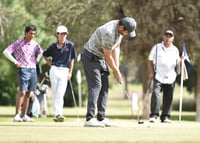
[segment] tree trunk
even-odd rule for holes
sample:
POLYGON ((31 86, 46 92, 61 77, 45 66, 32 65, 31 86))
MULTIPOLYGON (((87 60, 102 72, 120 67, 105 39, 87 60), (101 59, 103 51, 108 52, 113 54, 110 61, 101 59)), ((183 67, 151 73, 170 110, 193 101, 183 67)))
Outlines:
MULTIPOLYGON (((200 121, 200 64, 198 64, 197 71, 197 77, 196 90, 195 89, 196 93, 195 91, 196 96, 195 94, 196 100, 196 121, 200 121)), ((199 63, 200 62, 200 58, 199 58, 197 63, 199 63)))

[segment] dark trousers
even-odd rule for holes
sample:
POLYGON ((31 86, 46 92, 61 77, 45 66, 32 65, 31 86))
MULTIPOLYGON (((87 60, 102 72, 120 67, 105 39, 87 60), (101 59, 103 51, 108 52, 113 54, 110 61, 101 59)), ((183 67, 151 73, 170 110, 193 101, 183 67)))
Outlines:
POLYGON ((82 54, 81 59, 83 66, 87 82, 88 88, 88 95, 87 108, 86 119, 87 121, 95 117, 95 113, 96 107, 97 105, 97 119, 101 121, 102 120, 105 118, 105 113, 107 104, 108 94, 109 82, 108 78, 109 74, 108 67, 105 60, 103 59, 98 58, 98 57, 91 53, 86 50, 84 50, 82 54))
POLYGON ((154 79, 153 90, 153 91, 151 99, 151 112, 150 117, 157 117, 159 116, 159 112, 161 103, 161 98, 162 100, 162 112, 160 118, 162 120, 163 120, 167 117, 170 118, 170 114, 172 105, 174 89, 175 85, 175 83, 169 84, 163 84, 158 81, 159 80, 154 79))

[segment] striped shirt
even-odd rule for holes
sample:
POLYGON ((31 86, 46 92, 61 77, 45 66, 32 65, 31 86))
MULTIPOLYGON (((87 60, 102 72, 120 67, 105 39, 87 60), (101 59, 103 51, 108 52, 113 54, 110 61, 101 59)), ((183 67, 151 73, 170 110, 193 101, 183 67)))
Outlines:
POLYGON ((96 29, 96 30, 92 35, 89 40, 84 46, 84 48, 88 51, 92 53, 100 58, 104 58, 103 52, 103 48, 110 50, 113 50, 114 46, 118 41, 119 45, 121 43, 122 35, 121 36, 118 32, 117 26, 118 22, 117 20, 113 20, 103 25, 96 29))
POLYGON ((24 39, 17 40, 7 47, 6 49, 9 53, 14 54, 15 57, 17 61, 21 63, 21 67, 28 67, 35 68, 36 66, 36 55, 41 54, 43 51, 39 44, 33 40, 29 41, 31 42, 25 42, 27 41, 23 38, 24 39))

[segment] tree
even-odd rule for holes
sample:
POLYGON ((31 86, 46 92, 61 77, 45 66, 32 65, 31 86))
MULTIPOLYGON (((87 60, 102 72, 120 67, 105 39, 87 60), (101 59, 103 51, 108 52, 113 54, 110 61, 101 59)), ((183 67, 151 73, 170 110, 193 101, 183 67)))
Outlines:
MULTIPOLYGON (((0 40, 1 40, 0 50, 1 52, 11 43, 17 39, 22 38, 23 38, 24 34, 24 27, 29 24, 32 24, 37 25, 37 23, 42 23, 42 21, 37 21, 39 20, 34 19, 34 17, 27 12, 23 5, 22 1, 16 0, 15 1, 11 0, 2 0, 0 3, 0 13, 1 13, 0 17, 1 29, 0 27, 1 36, 0 40)), ((18 73, 15 65, 12 63, 7 59, 5 57, 3 54, 0 54, 0 58, 1 58, 0 62, 1 66, 0 70, 1 74, 0 83, 1 81, 0 88, 3 90, 0 90, 0 100, 3 101, 4 99, 9 102, 4 102, 4 106, 5 105, 15 104, 15 99, 18 93, 17 91, 18 89, 18 73)), ((40 31, 38 28, 38 32, 40 31)))
MULTIPOLYGON (((4 35, 5 40, 2 43, 7 46, 12 40, 20 36, 22 27, 27 23, 32 22, 40 27, 37 39, 42 45, 43 47, 47 47, 52 42, 54 33, 57 26, 61 24, 66 25, 69 30, 69 37, 76 45, 78 54, 82 51, 84 43, 88 40, 93 31, 99 26, 112 19, 119 19, 125 16, 135 17, 137 24, 137 28, 136 30, 137 36, 134 40, 127 37, 123 40, 121 48, 123 55, 121 59, 122 64, 127 63, 130 61, 136 61, 137 65, 141 65, 142 72, 143 92, 147 91, 146 90, 148 78, 147 62, 147 58, 151 48, 154 44, 161 41, 162 32, 169 28, 175 32, 175 43, 179 48, 181 53, 181 49, 180 45, 183 40, 186 44, 189 56, 192 60, 192 64, 196 64, 197 80, 200 77, 199 66, 200 34, 200 27, 199 23, 200 19, 200 1, 194 0, 168 0, 170 1, 158 0, 151 1, 143 0, 87 0, 20 0, 11 1, 7 0, 2 0, 2 4, 6 6, 8 13, 3 13, 0 17, 5 17, 9 19, 10 24, 7 29, 8 36, 4 35), (14 31, 17 29, 13 36, 10 31, 14 31)), ((195 83, 196 86, 194 90, 197 103, 197 120, 200 121, 200 87, 199 83, 195 83)), ((80 64, 78 62, 75 66, 75 72, 78 68, 82 69, 80 64)))
MULTIPOLYGON (((45 15, 44 20, 45 26, 44 30, 48 33, 54 36, 55 32, 56 31, 51 29, 57 29, 55 28, 59 25, 66 25, 68 28, 69 32, 68 39, 72 40, 75 44, 78 55, 82 51, 83 47, 83 46, 88 39, 91 34, 96 28, 98 26, 111 19, 111 15, 110 14, 113 10, 112 8, 115 2, 103 0, 99 1, 93 0, 84 1, 86 0, 30 0, 28 1, 24 0, 24 3, 26 7, 27 11, 28 11, 34 15, 37 16, 42 14, 45 15), (40 3, 40 5, 34 6, 33 3, 40 3), (30 5, 32 6, 32 9, 29 9, 30 5), (45 8, 48 7, 48 9, 45 8)), ((82 65, 77 62, 75 64, 72 80, 73 85, 77 84, 76 83, 76 78, 74 78, 76 73, 77 69, 82 69, 81 67, 82 65)), ((70 96, 65 96, 66 100, 68 100, 72 101, 72 99, 67 99, 72 97, 71 95, 70 97, 71 91, 67 91, 66 94, 70 96)), ((75 87, 75 93, 77 97, 77 95, 76 90, 77 92, 77 86, 72 86, 75 87)), ((64 102, 68 105, 72 104, 69 102, 64 102)), ((84 91, 86 91, 86 87, 84 87, 84 91)), ((84 80, 83 78, 83 82, 87 82, 84 80)))
MULTIPOLYGON (((200 27, 199 23, 200 19, 200 12, 199 8, 200 6, 200 2, 195 0, 188 1, 186 0, 171 0, 167 1, 161 0, 148 1, 144 0, 136 1, 138 0, 131 0, 127 1, 123 0, 118 0, 119 8, 120 6, 120 11, 123 11, 124 15, 128 15, 134 17, 135 17, 138 25, 136 30, 137 34, 136 40, 132 44, 132 46, 126 46, 124 52, 127 56, 127 57, 135 60, 140 59, 142 65, 143 71, 143 88, 146 87, 148 77, 147 76, 147 65, 146 61, 151 48, 155 43, 161 41, 162 32, 169 28, 175 32, 175 43, 180 49, 178 50, 182 51, 180 46, 182 41, 185 41, 189 47, 188 50, 190 56, 193 64, 199 65, 199 54, 200 46, 199 48, 200 42, 199 38, 200 36, 200 30, 199 32, 200 27), (133 54, 133 47, 137 47, 135 52, 133 54)), ((200 101, 199 84, 197 84, 197 89, 195 94, 197 99, 197 120, 200 120, 200 101)), ((200 76, 200 74, 198 71, 197 75, 200 76)), ((144 88, 143 91, 147 90, 144 88)))

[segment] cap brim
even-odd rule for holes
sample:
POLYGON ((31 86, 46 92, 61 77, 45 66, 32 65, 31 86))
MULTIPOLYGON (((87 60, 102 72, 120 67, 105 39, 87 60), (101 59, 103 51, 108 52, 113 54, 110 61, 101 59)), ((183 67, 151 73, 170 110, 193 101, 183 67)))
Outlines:
POLYGON ((174 37, 174 33, 170 30, 166 30, 168 31, 165 31, 164 35, 172 35, 170 36, 174 37))
POLYGON ((64 31, 56 31, 56 33, 67 33, 68 35, 68 32, 64 31))
POLYGON ((135 31, 131 31, 133 32, 129 33, 129 37, 132 37, 130 38, 136 37, 136 32, 135 31))
POLYGON ((171 33, 168 32, 164 34, 167 35, 171 35, 169 36, 173 37, 175 36, 171 33))

